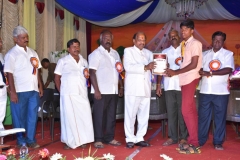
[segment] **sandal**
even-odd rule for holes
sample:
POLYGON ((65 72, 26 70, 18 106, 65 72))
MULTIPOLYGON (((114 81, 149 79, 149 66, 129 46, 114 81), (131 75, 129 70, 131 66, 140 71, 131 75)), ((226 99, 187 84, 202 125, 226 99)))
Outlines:
POLYGON ((81 148, 86 148, 88 146, 85 144, 80 145, 82 146, 78 146, 81 148))
POLYGON ((186 150, 189 146, 190 148, 190 145, 186 143, 179 143, 178 147, 179 146, 180 147, 176 148, 177 151, 186 150))
POLYGON ((66 143, 63 148, 64 150, 68 150, 71 149, 66 143))
POLYGON ((104 148, 104 146, 102 142, 95 142, 94 145, 95 148, 104 148))
POLYGON ((162 144, 163 146, 167 146, 178 143, 176 142, 174 142, 170 137, 167 141, 162 144))
POLYGON ((194 145, 189 145, 189 147, 188 148, 184 150, 180 150, 179 153, 182 154, 200 154, 201 152, 200 148, 198 147, 192 146, 194 145))
POLYGON ((121 143, 115 140, 113 140, 107 143, 108 144, 114 146, 120 146, 121 144, 121 143))

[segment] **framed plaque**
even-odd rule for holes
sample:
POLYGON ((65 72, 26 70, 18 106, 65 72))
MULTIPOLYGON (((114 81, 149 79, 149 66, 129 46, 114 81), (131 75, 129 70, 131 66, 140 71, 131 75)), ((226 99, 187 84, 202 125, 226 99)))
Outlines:
POLYGON ((167 67, 167 55, 163 53, 153 53, 153 60, 156 64, 156 68, 152 70, 152 74, 157 75, 165 75, 165 71, 167 67))

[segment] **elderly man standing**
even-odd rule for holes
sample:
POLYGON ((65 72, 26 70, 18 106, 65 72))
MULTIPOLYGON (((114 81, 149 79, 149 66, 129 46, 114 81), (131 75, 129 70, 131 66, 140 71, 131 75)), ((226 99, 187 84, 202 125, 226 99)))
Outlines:
MULTIPOLYGON (((179 83, 179 79, 178 75, 170 77, 166 76, 164 78, 164 88, 166 101, 168 120, 168 134, 169 138, 165 143, 164 141, 163 146, 168 146, 177 143, 180 139, 180 143, 186 143, 186 141, 188 134, 187 129, 185 123, 183 119, 181 107, 182 99, 181 89, 179 83), (179 135, 179 140, 178 137, 178 123, 179 125, 179 130, 180 128, 179 135)), ((168 64, 169 64, 169 68, 173 70, 176 70, 180 68, 181 60, 181 53, 180 38, 177 30, 171 30, 168 35, 171 43, 170 47, 162 51, 163 54, 164 52, 167 56, 168 64)), ((161 96, 161 88, 160 84, 162 79, 162 76, 158 76, 158 79, 156 93, 159 96, 161 96)))
POLYGON ((128 148, 133 148, 134 144, 138 146, 147 147, 151 145, 147 142, 143 140, 145 139, 143 138, 147 131, 149 115, 150 108, 151 86, 151 69, 154 69, 154 65, 152 52, 144 48, 146 40, 146 35, 142 32, 137 32, 133 37, 133 41, 134 45, 133 47, 129 47, 124 50, 124 67, 126 72, 125 79, 125 108, 124 127, 126 138, 127 145, 125 146, 128 148), (138 123, 138 129, 136 135, 134 135, 134 126, 137 115, 138 123))
POLYGON ((86 82, 89 77, 88 68, 88 64, 86 60, 80 55, 80 43, 77 39, 73 39, 68 41, 67 45, 67 49, 70 54, 60 59, 57 64, 55 71, 55 82, 56 86, 60 93, 60 99, 61 121, 61 141, 66 144, 63 149, 68 149, 72 148, 73 149, 79 146, 83 148, 86 147, 85 143, 89 143, 94 141, 92 121, 91 110, 90 105, 87 94, 87 86, 86 82))
POLYGON ((224 136, 226 132, 226 115, 230 91, 229 90, 229 75, 234 69, 234 63, 233 52, 230 51, 223 48, 224 43, 226 39, 226 34, 220 31, 218 31, 212 34, 212 44, 213 48, 203 53, 203 69, 199 72, 202 77, 200 89, 199 99, 198 118, 198 132, 199 142, 200 146, 204 145, 208 138, 208 132, 211 121, 213 111, 214 117, 215 129, 213 137, 213 145, 216 150, 223 150, 222 145, 224 141, 224 136))
POLYGON ((94 94, 93 115, 94 134, 95 140, 94 146, 97 148, 104 148, 103 142, 115 146, 121 145, 121 143, 114 139, 115 132, 116 114, 116 109, 118 101, 118 94, 119 92, 119 96, 123 96, 123 84, 121 79, 119 80, 119 72, 121 72, 117 66, 121 61, 119 55, 117 51, 111 48, 112 44, 113 36, 111 32, 107 30, 103 30, 100 35, 100 43, 102 44, 89 55, 89 65, 91 82, 92 84, 91 89, 91 93, 94 94), (120 80, 120 90, 118 91, 118 83, 120 80))
POLYGON ((13 48, 8 51, 5 57, 5 63, 4 70, 7 74, 9 85, 11 105, 11 110, 14 128, 26 128, 26 137, 24 137, 23 133, 17 133, 17 143, 19 148, 25 143, 27 143, 27 146, 31 148, 36 148, 40 147, 36 142, 35 136, 36 130, 37 119, 37 115, 39 104, 39 99, 43 92, 41 80, 40 75, 38 69, 41 68, 41 64, 39 62, 39 58, 36 52, 32 49, 28 47, 28 33, 26 29, 21 26, 17 26, 13 31, 13 37, 16 44, 13 48))

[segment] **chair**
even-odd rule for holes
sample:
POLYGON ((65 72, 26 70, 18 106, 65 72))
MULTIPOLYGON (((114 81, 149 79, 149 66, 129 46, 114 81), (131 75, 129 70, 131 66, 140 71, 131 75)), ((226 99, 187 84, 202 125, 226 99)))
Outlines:
MULTIPOLYGON (((40 98, 40 103, 41 109, 38 113, 38 117, 41 118, 41 128, 42 140, 44 137, 44 118, 48 118, 50 121, 51 117, 51 111, 53 107, 53 102, 52 104, 53 98, 53 89, 46 89, 45 91, 44 89, 43 97, 40 98), (47 112, 48 113, 44 113, 43 110, 46 110, 47 112)), ((51 122, 50 124, 50 132, 51 130, 51 122)))
POLYGON ((50 131, 52 142, 54 139, 54 132, 55 118, 61 119, 60 118, 60 96, 59 92, 55 89, 53 93, 52 109, 51 111, 50 118, 51 119, 50 128, 51 128, 50 131))
POLYGON ((162 135, 164 138, 166 134, 166 130, 165 123, 167 118, 166 107, 165 95, 164 90, 162 90, 162 94, 161 97, 158 97, 156 94, 156 90, 152 90, 151 93, 150 109, 150 113, 149 118, 151 120, 161 120, 162 130, 162 135))
POLYGON ((227 115, 226 119, 227 121, 236 122, 236 132, 238 135, 239 137, 239 132, 238 128, 240 120, 240 91, 238 90, 230 90, 229 103, 228 101, 227 115))
POLYGON ((20 132, 25 132, 25 129, 23 128, 13 128, 15 129, 0 130, 0 151, 1 153, 3 148, 8 148, 11 146, 9 145, 4 145, 4 140, 3 142, 4 136, 17 133, 20 132))

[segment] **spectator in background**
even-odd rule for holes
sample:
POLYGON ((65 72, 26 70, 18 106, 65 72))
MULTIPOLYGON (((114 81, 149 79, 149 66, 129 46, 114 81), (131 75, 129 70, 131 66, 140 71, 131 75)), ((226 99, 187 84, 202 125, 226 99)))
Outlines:
MULTIPOLYGON (((0 53, 0 73, 1 71, 0 80, 0 130, 4 130, 3 119, 4 121, 6 110, 7 96, 7 92, 6 81, 3 69, 4 65, 4 62, 3 55, 4 54, 0 53)), ((0 37, 0 51, 2 48, 2 40, 0 37)))
POLYGON ((38 115, 37 115, 39 104, 39 99, 43 94, 43 90, 41 81, 41 77, 38 69, 42 67, 39 60, 38 54, 32 49, 28 47, 28 33, 26 29, 21 26, 16 26, 13 31, 13 38, 16 45, 11 49, 7 53, 5 57, 5 63, 4 70, 7 74, 7 78, 9 83, 11 109, 13 124, 13 128, 25 128, 26 132, 26 137, 24 137, 24 133, 17 133, 17 143, 19 148, 25 143, 27 143, 27 146, 31 148, 36 148, 40 147, 36 142, 35 136, 36 130, 37 119, 38 115))
POLYGON ((212 117, 212 113, 213 111, 214 123, 215 129, 213 137, 213 145, 216 150, 223 150, 222 144, 223 144, 226 131, 226 115, 229 97, 230 92, 229 89, 229 74, 231 74, 234 69, 234 63, 233 52, 230 51, 223 48, 224 43, 226 39, 226 34, 220 31, 218 31, 212 34, 212 44, 213 48, 203 53, 203 69, 199 72, 202 77, 201 82, 199 98, 198 119, 198 131, 199 143, 202 147, 206 142, 208 138, 208 132, 210 125, 212 117))
MULTIPOLYGON (((44 89, 48 88, 50 84, 50 83, 54 83, 54 71, 56 67, 56 63, 50 63, 50 62, 47 58, 43 58, 45 59, 42 59, 41 63, 43 68, 47 70, 48 70, 48 74, 46 82, 44 84, 44 89)), ((53 89, 52 85, 50 86, 53 90, 55 87, 53 89)))

